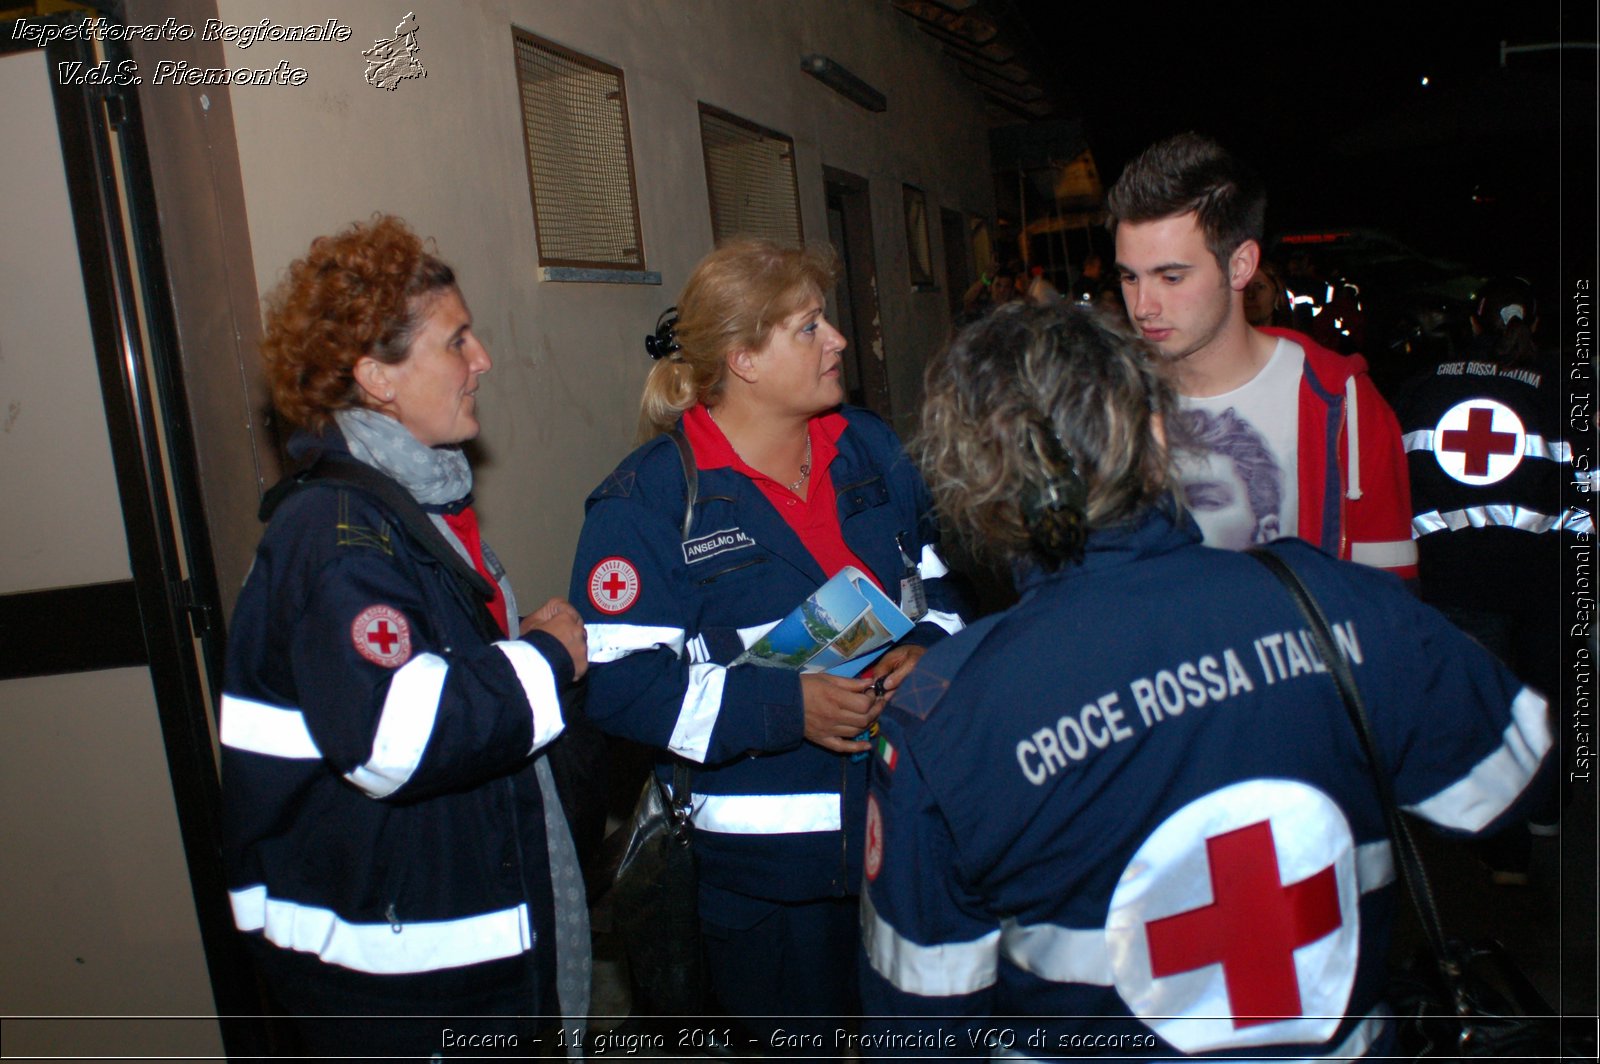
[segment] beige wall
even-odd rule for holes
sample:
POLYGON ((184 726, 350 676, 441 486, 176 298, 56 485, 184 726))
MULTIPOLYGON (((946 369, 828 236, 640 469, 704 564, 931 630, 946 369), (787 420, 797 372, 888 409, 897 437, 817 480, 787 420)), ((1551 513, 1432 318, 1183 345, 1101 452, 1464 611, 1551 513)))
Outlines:
POLYGON ((319 22, 334 14, 354 31, 348 43, 262 43, 224 48, 228 66, 269 67, 284 58, 310 72, 304 86, 236 87, 229 93, 256 281, 264 293, 313 237, 380 210, 402 214, 456 266, 479 333, 497 360, 481 399, 485 428, 477 458, 482 519, 527 604, 565 592, 584 496, 630 447, 639 392, 648 364, 641 341, 711 243, 696 102, 702 100, 794 137, 806 237, 827 240, 822 166, 838 167, 870 179, 886 358, 897 422, 904 428, 916 402, 922 362, 942 338, 948 322, 943 294, 910 292, 901 207, 901 182, 924 188, 934 221, 941 206, 988 214, 992 205, 985 122, 977 97, 928 39, 887 3, 859 0, 623 0, 439 3, 418 0, 419 56, 428 73, 387 92, 364 83, 361 50, 389 33, 404 9, 387 3, 217 1, 224 22, 319 22), (663 275, 661 287, 539 282, 511 38, 512 24, 622 68, 626 81, 647 266, 663 275), (874 116, 799 71, 800 56, 824 52, 887 94, 889 110, 874 116))

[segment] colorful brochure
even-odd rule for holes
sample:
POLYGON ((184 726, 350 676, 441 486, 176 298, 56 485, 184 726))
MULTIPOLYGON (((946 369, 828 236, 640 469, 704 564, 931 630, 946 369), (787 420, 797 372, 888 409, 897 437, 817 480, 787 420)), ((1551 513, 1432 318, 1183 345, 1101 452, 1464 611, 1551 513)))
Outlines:
POLYGON ((804 672, 824 671, 841 676, 855 676, 912 628, 914 623, 860 570, 847 566, 762 635, 731 665, 751 664, 797 669, 804 672))

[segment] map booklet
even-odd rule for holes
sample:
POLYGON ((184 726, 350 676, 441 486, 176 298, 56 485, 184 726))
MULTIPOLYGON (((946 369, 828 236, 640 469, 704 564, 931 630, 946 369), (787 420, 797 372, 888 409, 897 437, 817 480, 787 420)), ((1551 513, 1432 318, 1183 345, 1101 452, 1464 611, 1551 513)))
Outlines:
POLYGON ((914 623, 861 571, 848 565, 756 640, 730 667, 745 664, 790 668, 808 672, 822 671, 853 678, 912 628, 914 623))

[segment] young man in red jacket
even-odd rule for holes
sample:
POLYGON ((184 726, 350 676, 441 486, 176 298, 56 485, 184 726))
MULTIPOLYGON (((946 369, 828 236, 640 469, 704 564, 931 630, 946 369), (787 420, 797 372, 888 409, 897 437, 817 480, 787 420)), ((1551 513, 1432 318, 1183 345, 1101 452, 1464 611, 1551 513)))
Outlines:
POLYGON ((1243 426, 1266 446, 1273 462, 1247 471, 1223 459, 1224 452, 1183 456, 1178 463, 1186 501, 1210 544, 1223 546, 1232 515, 1247 506, 1253 513, 1256 540, 1295 534, 1332 554, 1414 579, 1417 553, 1411 535, 1408 471, 1397 420, 1368 378, 1361 357, 1336 354, 1293 330, 1251 327, 1243 312, 1243 291, 1260 264, 1266 197, 1258 178, 1214 141, 1189 132, 1156 143, 1128 165, 1107 198, 1128 317, 1144 339, 1175 359, 1175 382, 1186 410, 1243 426), (1260 514, 1263 505, 1275 506, 1275 515, 1260 514))

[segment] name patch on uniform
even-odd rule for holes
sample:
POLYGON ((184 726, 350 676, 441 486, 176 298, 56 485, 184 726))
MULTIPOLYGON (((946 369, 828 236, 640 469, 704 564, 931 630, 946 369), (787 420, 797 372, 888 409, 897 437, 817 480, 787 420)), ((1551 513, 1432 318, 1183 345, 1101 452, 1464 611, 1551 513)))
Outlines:
POLYGON ((355 650, 365 659, 377 665, 388 668, 396 668, 408 661, 411 654, 411 645, 408 620, 399 610, 387 605, 372 605, 361 611, 352 622, 350 633, 355 650))
POLYGON ((728 528, 687 540, 682 543, 683 556, 686 564, 702 561, 733 550, 756 546, 755 541, 740 528, 728 528))
POLYGON ((637 599, 640 588, 639 574, 633 564, 622 557, 612 557, 601 560, 592 570, 588 583, 588 594, 592 605, 602 613, 611 614, 622 613, 631 607, 637 599))

